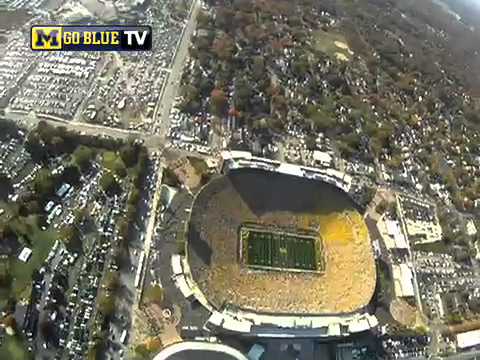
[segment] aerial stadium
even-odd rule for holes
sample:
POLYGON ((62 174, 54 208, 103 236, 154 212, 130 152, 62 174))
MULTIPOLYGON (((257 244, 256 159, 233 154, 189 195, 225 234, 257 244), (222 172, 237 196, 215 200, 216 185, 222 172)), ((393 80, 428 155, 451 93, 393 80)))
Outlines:
POLYGON ((361 312, 369 304, 375 291, 376 279, 375 263, 368 230, 355 203, 344 190, 332 183, 279 172, 247 167, 231 170, 209 182, 196 196, 188 225, 186 255, 191 279, 215 310, 237 309, 243 313, 266 314, 270 316, 339 316, 361 312))

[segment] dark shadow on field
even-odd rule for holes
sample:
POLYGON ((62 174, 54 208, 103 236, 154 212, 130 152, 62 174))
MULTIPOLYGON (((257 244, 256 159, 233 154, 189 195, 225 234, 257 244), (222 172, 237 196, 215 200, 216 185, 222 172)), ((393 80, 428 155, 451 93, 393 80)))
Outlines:
POLYGON ((192 250, 198 258, 202 261, 204 265, 209 266, 211 263, 212 251, 208 243, 202 239, 199 232, 196 227, 195 223, 189 223, 189 230, 188 234, 189 238, 188 241, 190 250, 192 250))
POLYGON ((355 204, 347 194, 333 185, 321 181, 302 178, 296 176, 270 172, 258 169, 239 169, 230 172, 227 176, 232 186, 252 212, 257 216, 276 211, 288 211, 294 213, 303 213, 314 212, 318 214, 326 214, 335 211, 342 211, 346 209, 356 208, 355 204))

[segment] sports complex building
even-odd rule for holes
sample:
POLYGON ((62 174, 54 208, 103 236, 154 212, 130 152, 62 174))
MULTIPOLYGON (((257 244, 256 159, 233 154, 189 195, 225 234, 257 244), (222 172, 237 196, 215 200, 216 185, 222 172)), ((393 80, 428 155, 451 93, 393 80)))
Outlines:
POLYGON ((224 152, 222 156, 222 175, 213 179, 202 188, 195 198, 186 230, 187 243, 184 257, 174 256, 171 263, 176 285, 185 297, 201 304, 211 313, 206 325, 209 329, 262 337, 339 337, 370 330, 379 324, 373 313, 371 302, 376 287, 376 269, 369 233, 357 206, 348 193, 351 182, 349 176, 332 169, 323 170, 282 163, 252 156, 244 152, 224 152))

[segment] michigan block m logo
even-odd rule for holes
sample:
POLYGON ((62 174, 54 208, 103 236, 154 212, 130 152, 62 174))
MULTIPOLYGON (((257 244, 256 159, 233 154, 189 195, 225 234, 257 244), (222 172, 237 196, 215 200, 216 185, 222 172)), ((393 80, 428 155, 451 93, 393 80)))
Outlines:
POLYGON ((62 49, 62 27, 58 26, 56 27, 36 26, 31 27, 31 46, 32 50, 58 50, 62 49))

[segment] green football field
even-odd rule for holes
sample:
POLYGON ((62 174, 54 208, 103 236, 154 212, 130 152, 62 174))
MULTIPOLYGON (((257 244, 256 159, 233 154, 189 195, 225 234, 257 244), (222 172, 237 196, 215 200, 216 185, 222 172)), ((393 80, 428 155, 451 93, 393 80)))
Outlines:
POLYGON ((241 232, 243 251, 245 257, 244 261, 248 266, 260 268, 266 268, 290 270, 307 270, 314 271, 323 269, 318 269, 318 263, 316 255, 315 239, 311 237, 299 236, 277 232, 271 232, 258 230, 250 228, 242 228, 241 232))

